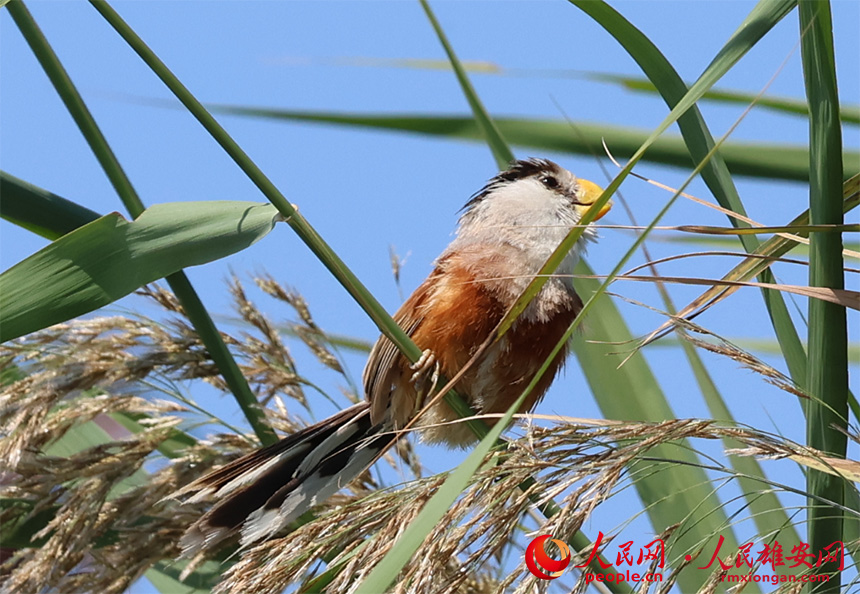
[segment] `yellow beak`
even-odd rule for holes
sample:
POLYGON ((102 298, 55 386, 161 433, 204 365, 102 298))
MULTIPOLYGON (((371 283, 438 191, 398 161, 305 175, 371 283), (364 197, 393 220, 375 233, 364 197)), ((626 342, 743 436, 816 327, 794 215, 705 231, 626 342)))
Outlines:
MULTIPOLYGON (((583 198, 582 202, 588 205, 593 205, 595 202, 603 192, 602 188, 596 184, 588 180, 580 179, 579 184, 583 191, 583 198)), ((596 221, 603 217, 612 207, 613 203, 609 199, 599 210, 594 219, 596 221)))

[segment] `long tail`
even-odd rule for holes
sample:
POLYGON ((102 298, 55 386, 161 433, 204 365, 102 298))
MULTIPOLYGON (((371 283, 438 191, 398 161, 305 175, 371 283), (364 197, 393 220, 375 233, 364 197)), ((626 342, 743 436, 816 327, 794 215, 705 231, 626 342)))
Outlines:
POLYGON ((342 411, 315 425, 306 428, 272 445, 246 455, 188 485, 173 495, 178 496, 194 493, 187 501, 192 502, 215 497, 219 502, 190 527, 181 539, 182 555, 188 557, 229 537, 240 529, 242 547, 271 536, 313 506, 326 500, 370 466, 396 439, 396 435, 371 422, 369 403, 363 402, 342 411))

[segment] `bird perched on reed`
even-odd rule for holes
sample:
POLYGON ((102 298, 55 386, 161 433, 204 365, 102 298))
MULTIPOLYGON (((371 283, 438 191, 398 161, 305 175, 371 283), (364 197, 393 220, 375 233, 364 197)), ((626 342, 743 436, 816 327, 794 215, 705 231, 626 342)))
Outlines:
MULTIPOLYGON (((435 262, 435 269, 398 310, 393 318, 426 354, 423 363, 432 362, 445 377, 453 377, 468 362, 570 230, 580 220, 602 191, 598 186, 545 159, 517 160, 472 196, 463 209, 456 237, 435 262)), ((311 507, 322 502, 360 474, 400 437, 398 430, 409 424, 424 406, 426 394, 414 367, 385 336, 379 338, 370 354, 363 375, 366 400, 268 446, 244 456, 208 474, 181 489, 176 496, 192 494, 188 501, 214 499, 214 506, 189 528, 181 541, 184 556, 190 556, 240 532, 242 546, 271 536, 311 507)), ((573 286, 571 274, 587 242, 596 238, 595 229, 588 227, 552 276, 500 340, 488 347, 459 380, 456 387, 477 413, 504 413, 528 385, 583 307, 573 286)), ((473 434, 444 401, 438 400, 418 417, 422 440, 463 447, 474 439, 473 434)), ((530 411, 546 392, 566 357, 565 348, 553 358, 548 369, 525 400, 520 412, 530 411)), ((597 214, 598 219, 610 209, 609 202, 597 214)))

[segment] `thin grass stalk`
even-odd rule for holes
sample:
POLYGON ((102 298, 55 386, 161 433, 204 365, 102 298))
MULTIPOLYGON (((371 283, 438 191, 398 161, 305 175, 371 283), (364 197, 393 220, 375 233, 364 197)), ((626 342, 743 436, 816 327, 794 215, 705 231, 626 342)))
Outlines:
MULTIPOLYGON (((775 534, 785 531, 794 542, 800 540, 796 530, 774 492, 757 493, 759 481, 748 479, 744 475, 765 478, 764 468, 753 457, 732 456, 728 459, 732 468, 738 475, 737 481, 752 512, 753 519, 760 534, 775 534)), ((679 338, 679 343, 686 357, 712 418, 718 421, 735 424, 735 420, 697 349, 689 339, 688 331, 680 325, 674 329, 679 338)), ((677 312, 677 308, 665 284, 659 281, 654 284, 668 314, 674 316, 677 312)), ((659 277, 659 273, 647 246, 644 242, 642 248, 643 254, 654 277, 659 277)), ((738 448, 741 444, 736 440, 726 437, 722 440, 726 449, 738 448)), ((627 209, 634 225, 638 225, 632 212, 627 209)))
POLYGON ((516 401, 512 403, 503 416, 490 430, 473 449, 465 460, 452 471, 445 481, 398 538, 391 548, 355 590, 356 594, 373 594, 387 590, 405 565, 416 552, 433 528, 438 523, 454 502, 477 471, 482 467, 493 463, 487 461, 487 454, 498 445, 501 433, 507 428, 515 413, 535 386, 552 359, 550 356, 516 401))
MULTIPOLYGON (((683 104, 692 105, 696 97, 703 93, 718 75, 720 71, 726 69, 744 53, 743 44, 736 39, 732 39, 720 55, 729 56, 723 63, 713 63, 691 90, 682 97, 664 122, 637 151, 635 155, 612 182, 597 202, 596 208, 605 203, 647 148, 666 127, 683 113, 683 104)), ((577 229, 574 228, 541 269, 541 273, 551 273, 557 266, 560 260, 578 238, 577 229)), ((539 274, 519 299, 518 304, 522 308, 529 298, 538 292, 546 279, 546 274, 539 274)), ((504 332, 518 312, 515 305, 500 325, 499 334, 504 332)), ((697 170, 708 163, 714 150, 713 142, 698 166, 697 170)), ((470 101, 473 109, 483 109, 480 102, 470 101)), ((468 95, 474 92, 470 85, 464 85, 463 90, 468 95)), ((450 59, 457 61, 452 51, 446 47, 450 59)), ((581 315, 594 300, 590 299, 581 315)), ((590 218, 587 214, 583 223, 589 222, 590 218)), ((438 23, 433 22, 435 26, 438 34, 438 23)), ((475 114, 476 120, 479 119, 479 114, 475 114)), ((425 10, 429 12, 429 7, 425 6, 425 10)), ((605 283, 598 292, 605 287, 605 283)), ((484 117, 489 118, 485 113, 484 117)))
MULTIPOLYGON (((417 360, 421 352, 333 251, 217 122, 118 15, 111 7, 101 0, 90 2, 159 77, 267 197, 279 210, 293 229, 344 286, 380 328, 411 361, 417 360)), ((445 400, 463 417, 471 416, 474 412, 455 394, 456 400, 451 399, 448 393, 445 400)), ((482 439, 487 433, 486 425, 482 422, 468 421, 475 431, 482 439)))
MULTIPOLYGON (((830 6, 828 1, 802 0, 800 4, 801 56, 808 103, 810 110, 810 224, 842 224, 842 145, 830 6)), ((847 398, 848 382, 846 308, 816 299, 809 299, 809 352, 807 389, 811 395, 807 425, 807 439, 809 446, 842 459, 846 455, 847 435, 835 427, 846 427, 848 414, 847 398)), ((838 509, 844 502, 844 479, 811 469, 807 475, 807 488, 809 492, 808 535, 811 552, 817 552, 844 540, 842 512, 838 509), (826 499, 833 505, 816 504, 813 497, 826 499)), ((844 280, 841 233, 811 232, 810 237, 809 286, 844 289, 844 280)), ((828 562, 817 568, 816 572, 830 574, 830 579, 816 588, 817 592, 839 592, 841 582, 838 562, 828 562)))
MULTIPOLYGON (((757 107, 783 114, 808 118, 809 112, 808 104, 804 101, 786 97, 776 96, 758 97, 750 93, 724 89, 714 89, 704 95, 703 99, 710 100, 720 103, 739 104, 745 106, 755 102, 757 107)), ((617 84, 628 90, 636 92, 652 93, 657 92, 657 88, 646 78, 620 76, 606 73, 596 73, 589 76, 594 80, 617 84)), ((860 106, 841 104, 840 109, 840 118, 844 124, 860 125, 860 106)))
MULTIPOLYGON (((687 91, 687 85, 665 57, 641 32, 628 22, 622 26, 616 21, 621 15, 605 3, 580 0, 569 0, 602 25, 627 50, 658 90, 670 108, 674 108, 687 91)), ((805 385, 806 369, 806 355, 783 298, 779 292, 762 290, 762 295, 784 357, 792 377, 799 385, 805 385)), ((724 158, 717 152, 700 174, 720 205, 740 214, 746 214, 724 158)), ((760 2, 736 33, 736 37, 742 36, 752 45, 789 13, 796 3, 794 0, 781 0, 777 2, 760 2)), ((677 120, 680 130, 694 162, 700 162, 715 144, 699 109, 695 106, 677 120)), ((754 236, 741 236, 741 241, 747 252, 755 252, 760 241, 754 236)), ((775 283, 772 272, 764 269, 759 276, 759 282, 775 283)), ((747 224, 730 217, 730 224, 743 227, 747 224)))
MULTIPOLYGON (((604 3, 575 3, 594 17, 616 37, 654 80, 656 85, 665 87, 664 96, 673 110, 677 108, 679 100, 687 94, 687 88, 662 55, 644 36, 604 3)), ((694 161, 704 164, 713 185, 717 185, 716 196, 738 197, 725 164, 717 157, 712 163, 708 161, 715 145, 700 114, 693 108, 679 119, 679 124, 685 132, 685 138, 694 161)), ((715 68, 724 68, 726 62, 733 63, 742 55, 738 50, 752 45, 790 10, 792 3, 785 3, 780 7, 759 5, 745 22, 746 27, 741 28, 705 71, 702 78, 715 68)), ((732 201, 736 210, 743 212, 741 202, 737 199, 732 201)), ((754 248, 757 239, 752 239, 750 248, 754 248)), ((794 331, 796 346, 801 345, 794 331)), ((790 323, 786 310, 783 317, 790 323)))
MULTIPOLYGON (((267 198, 278 210, 286 222, 363 309, 386 337, 412 362, 416 362, 423 353, 398 325, 382 306, 333 250, 217 121, 117 13, 103 0, 90 0, 91 4, 150 68, 267 198)), ((474 417, 474 411, 453 389, 444 395, 447 404, 463 418, 474 417)), ((486 424, 481 421, 470 419, 465 422, 476 435, 482 438, 488 430, 486 424)))
POLYGON ((13 0, 6 5, 8 11, 84 137, 133 219, 139 216, 145 208, 107 141, 68 74, 22 0, 13 0))
MULTIPOLYGON (((746 52, 754 41, 749 38, 748 31, 754 30, 762 34, 775 24, 785 14, 779 14, 775 22, 772 13, 754 10, 746 22, 757 25, 736 34, 725 46, 699 79, 688 92, 684 86, 684 91, 663 123, 649 137, 609 186, 597 202, 597 206, 602 205, 617 188, 644 152, 667 127, 670 123, 680 118, 711 85, 746 52)), ((572 230, 541 270, 541 272, 550 272, 555 269, 564 253, 571 248, 577 238, 576 230, 572 230)), ((530 295, 537 294, 546 278, 540 274, 531 284, 521 297, 520 301, 527 301, 530 295)), ((697 170, 708 163, 714 151, 715 144, 712 139, 698 163, 697 170)), ((516 307, 508 315, 508 323, 516 314, 516 307)), ((471 87, 463 87, 466 94, 472 91, 471 87)), ((613 20, 624 20, 616 13, 613 20)), ((505 329, 504 322, 501 326, 501 332, 505 329)), ((469 101, 474 109, 476 103, 469 101)), ((587 214, 584 223, 590 220, 587 214)), ((449 52, 449 57, 453 57, 453 52, 449 52)), ((479 102, 476 107, 481 108, 479 102)))
MULTIPOLYGON (((500 132, 495 122, 484 106, 471 83, 467 74, 431 8, 427 0, 420 0, 427 17, 446 53, 463 92, 469 104, 476 122, 500 169, 504 169, 506 165, 515 159, 514 153, 500 132)), ((537 289, 527 288, 497 327, 497 334, 493 337, 496 341, 509 329, 514 320, 525 308, 538 293, 543 283, 538 281, 537 289)), ((553 354, 549 356, 521 397, 509 410, 507 414, 513 414, 543 374, 557 352, 566 342, 566 338, 558 344, 553 354)), ((558 504, 551 500, 541 503, 539 493, 533 493, 530 497, 544 516, 548 519, 560 511, 558 504)), ((577 551, 584 551, 593 545, 591 541, 583 532, 579 531, 572 536, 572 543, 577 551)), ((560 252, 566 244, 572 245, 584 233, 584 228, 574 228, 556 252, 560 252)), ((583 224, 588 224, 602 205, 608 201, 609 194, 604 191, 604 197, 591 210, 591 218, 587 212, 583 224)), ((539 482, 532 477, 518 486, 523 492, 527 492, 539 482)), ((607 574, 597 559, 590 564, 591 571, 600 574, 607 574)), ((616 592, 623 590, 614 582, 606 582, 611 591, 616 592)), ((552 267, 552 271, 558 266, 553 264, 555 253, 542 268, 552 267)), ((497 438, 494 447, 498 449, 504 449, 506 444, 497 438)), ((581 320, 579 315, 571 327, 576 328, 581 320)), ((478 448, 483 446, 484 435, 478 448)), ((535 280, 540 281, 540 273, 535 280)))
MULTIPOLYGON (((80 130, 132 218, 137 218, 146 208, 68 74, 22 0, 14 0, 7 5, 13 19, 80 130)), ((184 272, 180 271, 165 278, 182 304, 186 314, 209 352, 256 435, 265 446, 277 442, 277 437, 268 422, 254 395, 204 305, 184 272)))
POLYGON ((465 69, 456 55, 427 0, 420 0, 421 5, 448 57, 459 83, 470 106, 473 116, 481 131, 483 138, 491 150, 499 170, 504 170, 508 164, 514 160, 514 154, 505 140, 496 124, 484 107, 469 79, 465 69))

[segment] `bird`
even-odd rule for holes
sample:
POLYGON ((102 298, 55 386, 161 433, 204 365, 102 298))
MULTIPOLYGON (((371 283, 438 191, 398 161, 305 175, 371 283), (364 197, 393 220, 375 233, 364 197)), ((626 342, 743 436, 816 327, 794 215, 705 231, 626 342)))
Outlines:
MULTIPOLYGON (((395 313, 394 319, 424 353, 419 371, 385 336, 380 336, 370 352, 362 378, 366 399, 275 443, 245 455, 193 481, 173 494, 190 502, 214 500, 214 505, 190 526, 179 541, 183 557, 190 557, 238 534, 241 548, 272 537, 310 508, 325 501, 369 467, 402 435, 399 430, 410 424, 425 404, 428 364, 444 377, 453 378, 469 361, 571 229, 577 224, 603 191, 597 184, 578 177, 549 159, 531 158, 513 161, 508 168, 493 177, 463 206, 455 238, 436 260, 432 271, 395 313)), ((584 306, 572 283, 572 272, 588 242, 596 240, 596 229, 589 225, 550 278, 502 337, 479 355, 455 386, 477 413, 505 413, 535 376, 584 306)), ((462 448, 476 439, 471 430, 445 402, 437 399, 416 419, 422 441, 462 448)), ((530 412, 548 389, 568 354, 564 345, 518 411, 530 412)), ((612 208, 609 201, 596 214, 595 221, 612 208)))

